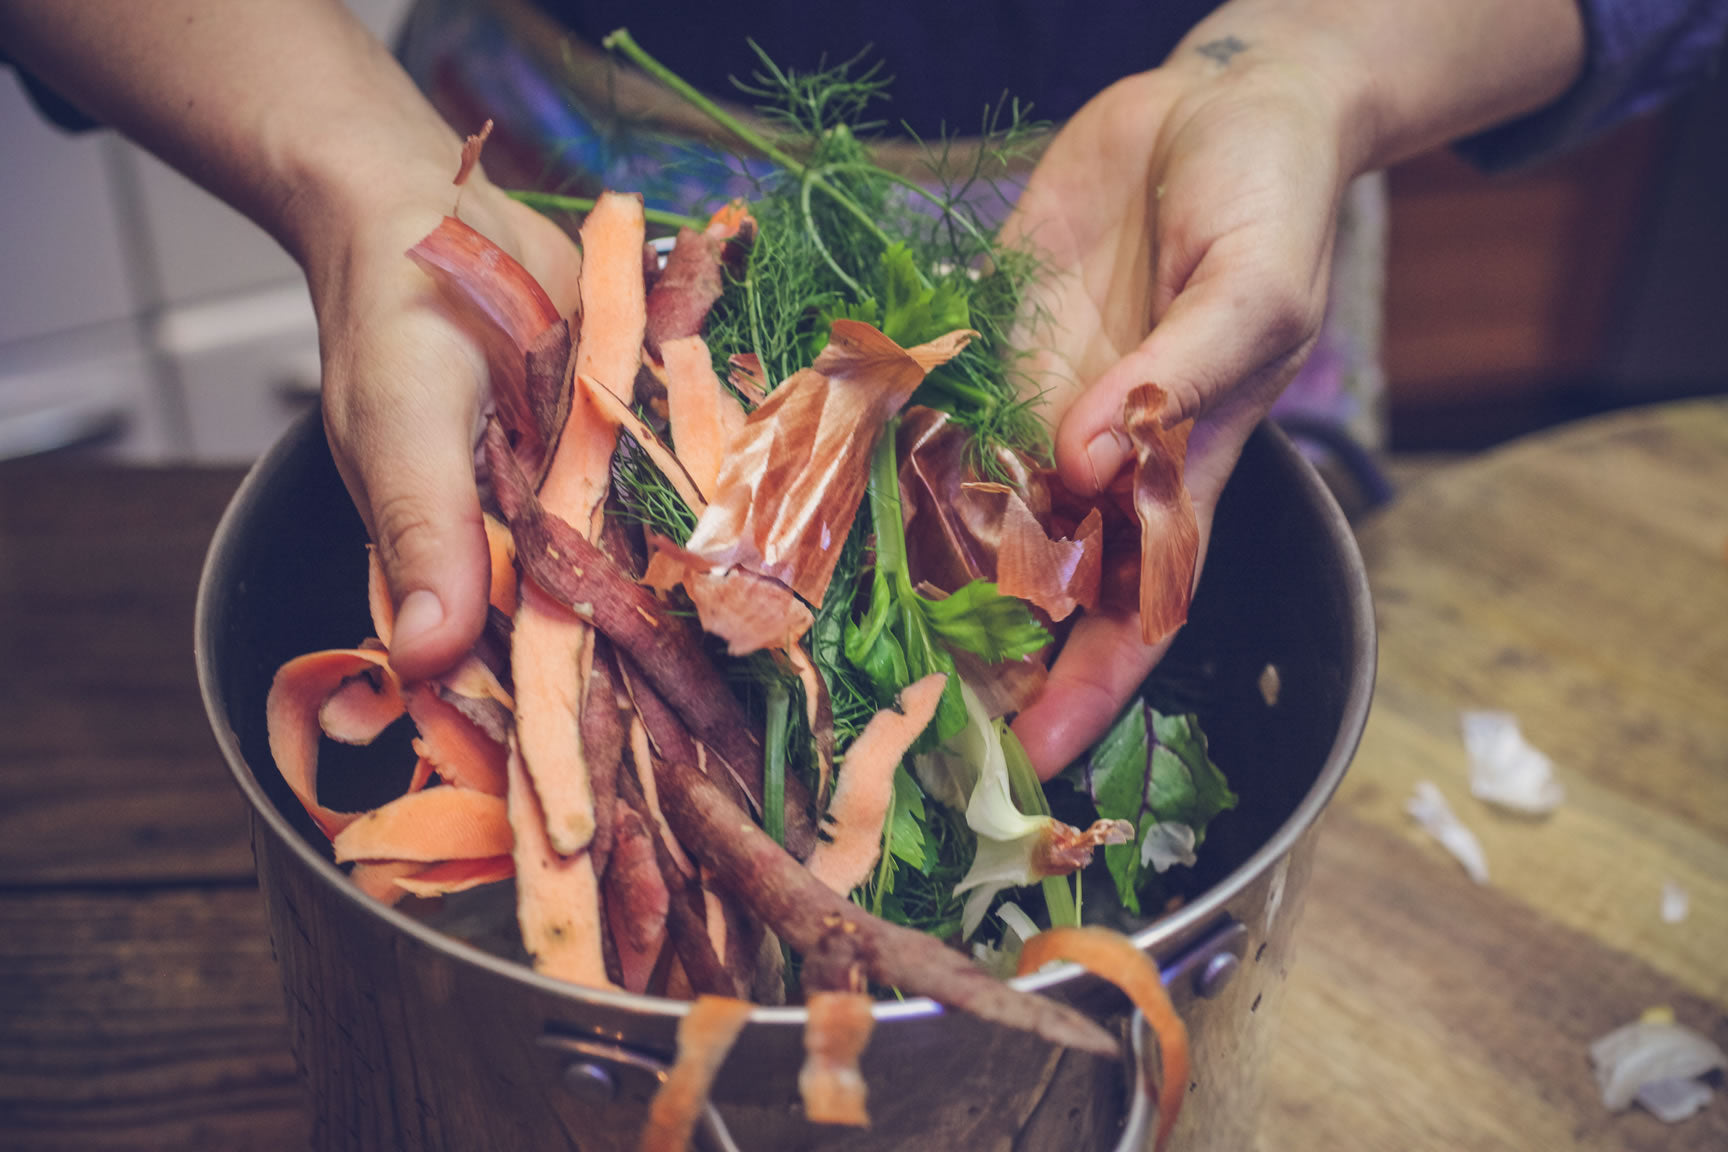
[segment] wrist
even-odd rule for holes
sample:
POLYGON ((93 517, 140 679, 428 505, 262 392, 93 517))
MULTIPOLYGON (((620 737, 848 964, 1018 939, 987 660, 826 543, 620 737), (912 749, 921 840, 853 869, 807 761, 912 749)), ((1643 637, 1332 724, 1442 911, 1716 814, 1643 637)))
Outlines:
POLYGON ((478 170, 467 188, 459 190, 453 183, 461 158, 461 138, 445 123, 382 46, 369 39, 357 40, 339 57, 342 67, 319 79, 316 102, 281 107, 261 131, 260 154, 269 190, 255 215, 315 281, 328 264, 366 238, 406 248, 455 208, 459 194, 465 200, 483 195, 484 177, 478 170))
POLYGON ((1199 85, 1256 85, 1278 90, 1307 105, 1328 129, 1327 140, 1334 145, 1342 183, 1372 167, 1380 146, 1382 117, 1376 78, 1355 45, 1285 3, 1233 0, 1200 23, 1176 46, 1163 66, 1165 70, 1182 70, 1199 85))
POLYGON ((1285 63, 1302 69, 1336 109, 1341 157, 1349 174, 1380 168, 1535 110, 1560 97, 1582 72, 1586 35, 1577 0, 1397 0, 1230 0, 1194 29, 1170 58, 1192 68, 1205 60, 1207 47, 1229 37, 1246 46, 1238 55, 1244 63, 1285 63))

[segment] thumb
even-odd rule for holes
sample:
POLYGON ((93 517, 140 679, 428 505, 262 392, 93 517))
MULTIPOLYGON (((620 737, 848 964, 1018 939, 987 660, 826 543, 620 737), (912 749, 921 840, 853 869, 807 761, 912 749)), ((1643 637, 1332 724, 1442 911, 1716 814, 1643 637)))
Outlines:
MULTIPOLYGON (((476 386, 426 387, 425 380, 449 380, 454 366, 447 358, 442 365, 427 364, 428 343, 420 342, 420 354, 404 360, 381 356, 370 359, 385 364, 391 379, 368 378, 365 387, 327 387, 326 425, 338 466, 375 544, 396 612, 390 655, 393 668, 406 680, 423 679, 445 671, 473 647, 486 621, 490 558, 475 484, 472 441, 477 409, 476 386)), ((472 381, 485 371, 478 363, 461 365, 457 378, 472 381)), ((474 350, 453 347, 465 360, 474 350)))

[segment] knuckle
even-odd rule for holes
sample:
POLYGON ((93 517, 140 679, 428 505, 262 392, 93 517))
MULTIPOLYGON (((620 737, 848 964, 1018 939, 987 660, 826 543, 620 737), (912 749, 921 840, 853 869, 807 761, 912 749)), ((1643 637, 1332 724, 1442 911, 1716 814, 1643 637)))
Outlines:
POLYGON ((1276 356, 1286 355, 1309 342, 1318 331, 1323 314, 1322 296, 1311 285, 1292 279, 1273 286, 1263 303, 1262 326, 1269 351, 1276 356))

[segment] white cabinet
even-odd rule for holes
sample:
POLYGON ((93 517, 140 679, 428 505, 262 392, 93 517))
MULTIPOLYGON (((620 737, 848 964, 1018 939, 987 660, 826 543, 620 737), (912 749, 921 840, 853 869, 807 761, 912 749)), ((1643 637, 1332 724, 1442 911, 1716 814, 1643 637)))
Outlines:
MULTIPOLYGON (((145 462, 246 462, 258 454, 315 398, 318 382, 316 333, 301 274, 285 253, 260 229, 152 157, 105 131, 68 135, 42 120, 10 69, 0 71, 0 315, 0 459, 81 432, 103 431, 83 450, 145 462)), ((409 0, 349 0, 360 18, 386 41, 405 13, 409 0)))

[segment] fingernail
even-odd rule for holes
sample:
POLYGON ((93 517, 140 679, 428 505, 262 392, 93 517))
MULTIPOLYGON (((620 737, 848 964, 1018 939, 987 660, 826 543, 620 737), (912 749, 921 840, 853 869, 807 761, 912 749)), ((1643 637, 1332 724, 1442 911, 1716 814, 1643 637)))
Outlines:
POLYGON ((393 637, 395 645, 412 644, 420 637, 436 629, 444 620, 445 612, 439 597, 429 589, 419 589, 410 593, 403 602, 396 616, 393 637))
POLYGON ((1130 446, 1126 444, 1124 435, 1115 428, 1109 428, 1095 436, 1087 444, 1085 450, 1096 488, 1100 490, 1105 489, 1121 470, 1128 457, 1130 446))

